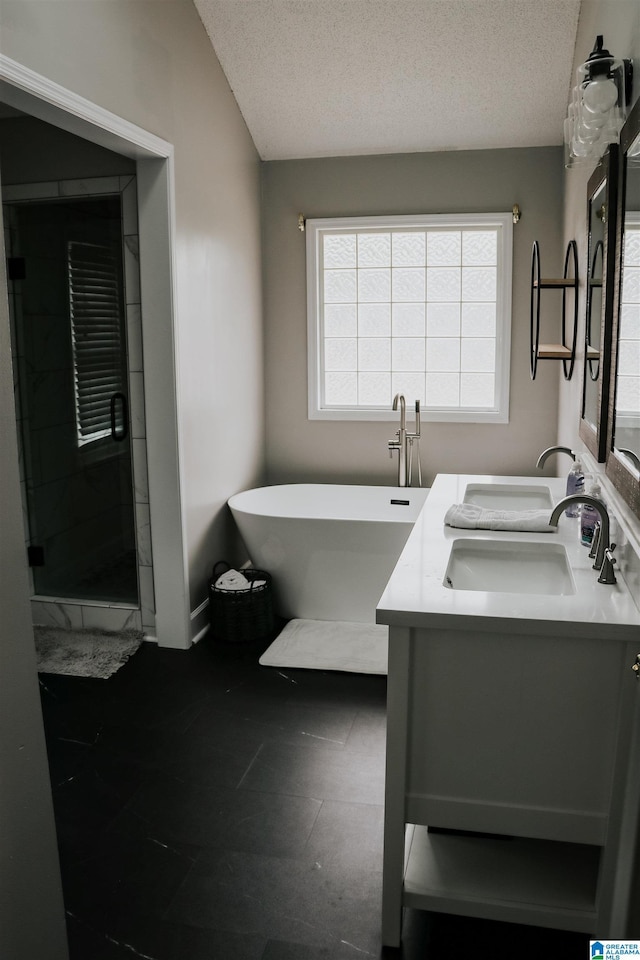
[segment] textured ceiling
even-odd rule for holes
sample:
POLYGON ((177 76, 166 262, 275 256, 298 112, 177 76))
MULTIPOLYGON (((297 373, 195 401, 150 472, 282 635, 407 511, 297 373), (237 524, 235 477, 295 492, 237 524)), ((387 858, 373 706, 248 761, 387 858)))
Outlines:
POLYGON ((580 0, 193 0, 197 8, 262 159, 275 159, 560 144, 570 85, 580 0))

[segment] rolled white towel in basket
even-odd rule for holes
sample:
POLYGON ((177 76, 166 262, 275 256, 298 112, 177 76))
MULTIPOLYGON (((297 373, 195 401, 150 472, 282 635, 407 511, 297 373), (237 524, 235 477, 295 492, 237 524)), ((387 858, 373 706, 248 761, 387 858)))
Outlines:
POLYGON ((556 532, 557 527, 549 524, 550 512, 546 510, 524 510, 516 511, 487 509, 474 504, 457 504, 451 506, 445 516, 444 521, 445 525, 461 528, 511 531, 524 532, 556 532))
POLYGON ((228 590, 246 590, 250 588, 251 584, 249 580, 242 574, 238 571, 234 569, 230 569, 217 578, 215 585, 215 589, 228 590))
POLYGON ((263 586, 265 582, 264 580, 249 581, 242 573, 234 569, 230 569, 220 576, 219 576, 214 585, 215 589, 234 591, 241 591, 263 586))

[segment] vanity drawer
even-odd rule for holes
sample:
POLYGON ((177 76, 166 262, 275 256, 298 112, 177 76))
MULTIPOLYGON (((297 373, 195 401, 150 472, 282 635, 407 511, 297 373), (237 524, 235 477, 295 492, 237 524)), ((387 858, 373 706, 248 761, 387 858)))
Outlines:
POLYGON ((462 829, 601 845, 605 839, 618 731, 618 711, 625 660, 625 644, 586 639, 412 629, 408 686, 406 793, 407 822, 462 829))

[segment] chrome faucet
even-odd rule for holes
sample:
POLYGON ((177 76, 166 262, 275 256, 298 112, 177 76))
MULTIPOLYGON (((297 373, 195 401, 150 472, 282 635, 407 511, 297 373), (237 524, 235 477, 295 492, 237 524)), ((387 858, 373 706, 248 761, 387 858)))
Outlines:
POLYGON ((394 441, 388 441, 388 447, 391 457, 394 450, 398 450, 398 486, 403 487, 407 486, 407 442, 406 419, 406 403, 404 395, 400 394, 396 394, 393 401, 392 410, 397 411, 400 405, 400 427, 397 433, 398 440, 394 441))
POLYGON ((633 465, 636 470, 640 471, 640 457, 633 451, 629 449, 623 448, 618 448, 619 452, 626 456, 631 461, 633 465))
MULTIPOLYGON (((400 429, 396 432, 397 440, 388 441, 389 453, 391 457, 394 451, 398 450, 398 486, 403 487, 411 486, 413 453, 413 442, 419 443, 420 437, 420 400, 415 400, 415 427, 413 433, 408 432, 406 426, 406 401, 403 394, 396 394, 393 401, 392 410, 397 411, 400 407, 400 429)), ((419 485, 422 486, 422 481, 420 459, 418 454, 418 469, 419 485)))
POLYGON ((617 544, 609 544, 610 528, 610 518, 605 504, 598 498, 585 494, 573 494, 564 498, 554 506, 549 522, 550 526, 557 526, 560 517, 567 506, 578 503, 590 505, 596 509, 600 516, 600 527, 597 545, 594 558, 593 569, 601 571, 597 582, 607 584, 617 583, 613 567, 616 561, 612 554, 617 544))
POLYGON ((543 451, 539 457, 535 467, 541 469, 549 456, 553 453, 559 452, 560 453, 565 453, 571 457, 574 462, 576 459, 576 453, 569 448, 564 446, 551 446, 543 451))

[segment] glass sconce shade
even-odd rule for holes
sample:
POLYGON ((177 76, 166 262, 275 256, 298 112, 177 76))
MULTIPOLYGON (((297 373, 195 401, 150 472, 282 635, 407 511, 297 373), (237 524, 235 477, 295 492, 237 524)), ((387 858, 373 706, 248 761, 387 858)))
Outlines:
POLYGON ((614 58, 603 46, 603 37, 598 35, 594 48, 587 61, 577 68, 577 83, 574 87, 564 126, 565 166, 570 167, 577 163, 596 162, 604 153, 610 144, 619 142, 620 132, 624 122, 631 93, 631 61, 614 58))

